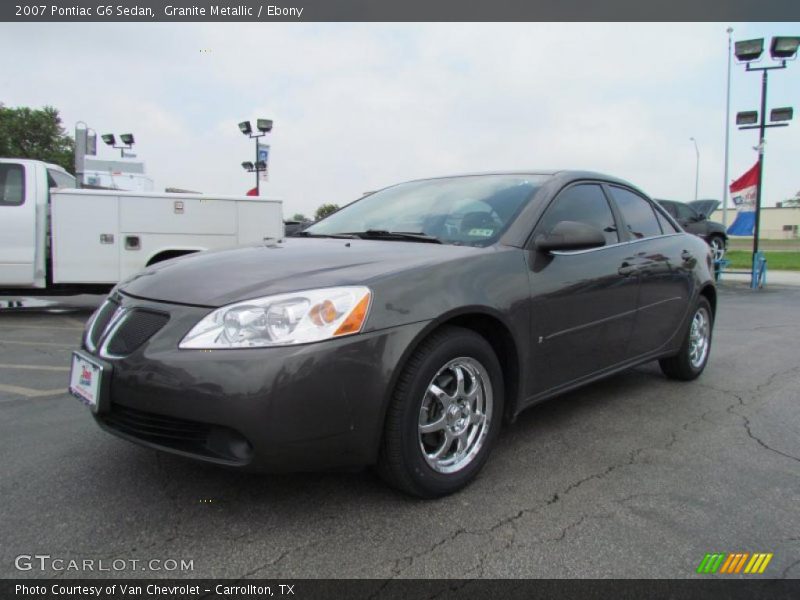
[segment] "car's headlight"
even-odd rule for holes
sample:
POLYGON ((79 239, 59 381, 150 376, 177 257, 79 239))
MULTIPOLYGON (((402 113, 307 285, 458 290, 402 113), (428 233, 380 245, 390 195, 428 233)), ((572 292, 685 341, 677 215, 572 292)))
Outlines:
POLYGON ((266 297, 235 303, 216 310, 205 317, 185 336, 179 345, 180 349, 211 349, 265 347, 309 343, 360 332, 366 320, 371 298, 371 291, 365 287, 339 287, 305 291, 266 297))

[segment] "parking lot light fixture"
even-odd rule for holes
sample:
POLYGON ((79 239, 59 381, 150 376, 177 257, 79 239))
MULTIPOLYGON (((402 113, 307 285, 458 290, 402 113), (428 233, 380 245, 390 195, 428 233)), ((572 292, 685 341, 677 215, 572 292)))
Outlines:
POLYGON ((781 122, 788 121, 792 120, 793 116, 793 107, 779 107, 771 110, 770 117, 770 122, 781 122))
POLYGON ((760 58, 763 52, 764 45, 764 41, 763 37, 758 39, 754 39, 735 42, 734 51, 736 58, 741 62, 749 62, 757 60, 760 58))
POLYGON ((748 125, 755 124, 758 119, 758 111, 743 111, 737 113, 736 118, 736 125, 748 125))
POLYGON ((796 55, 800 41, 800 37, 790 36, 777 36, 772 38, 770 48, 770 54, 773 59, 778 60, 792 59, 796 55))
POLYGON ((125 158, 125 150, 130 150, 132 146, 135 142, 133 134, 129 133, 119 135, 122 145, 116 145, 116 138, 114 134, 103 134, 101 137, 104 143, 112 147, 121 151, 121 157, 125 158))
POLYGON ((241 164, 248 172, 255 172, 255 195, 258 196, 260 191, 260 173, 267 170, 267 165, 265 160, 259 160, 259 149, 258 138, 263 137, 273 129, 273 120, 260 118, 256 120, 257 133, 254 132, 250 121, 244 121, 239 123, 239 128, 242 134, 246 135, 252 139, 255 139, 255 162, 247 161, 241 164))

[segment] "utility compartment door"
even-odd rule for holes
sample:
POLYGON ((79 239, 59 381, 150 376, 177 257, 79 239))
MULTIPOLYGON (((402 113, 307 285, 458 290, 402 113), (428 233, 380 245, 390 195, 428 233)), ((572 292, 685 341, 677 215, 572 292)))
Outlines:
POLYGON ((36 183, 35 172, 33 168, 26 169, 23 164, 10 162, 0 162, 0 286, 33 286, 35 277, 36 231, 36 183))
POLYGON ((120 225, 122 233, 131 234, 183 234, 236 235, 236 209, 235 202, 210 198, 206 199, 194 198, 178 195, 171 197, 138 196, 127 194, 120 197, 120 225))
POLYGON ((53 277, 55 283, 115 283, 119 281, 120 270, 119 261, 119 246, 121 242, 118 225, 119 221, 118 196, 114 194, 67 191, 53 191, 51 198, 53 277))
POLYGON ((238 221, 238 243, 242 245, 262 242, 269 237, 275 240, 284 238, 284 226, 282 216, 282 207, 280 202, 264 200, 265 201, 237 201, 238 221))

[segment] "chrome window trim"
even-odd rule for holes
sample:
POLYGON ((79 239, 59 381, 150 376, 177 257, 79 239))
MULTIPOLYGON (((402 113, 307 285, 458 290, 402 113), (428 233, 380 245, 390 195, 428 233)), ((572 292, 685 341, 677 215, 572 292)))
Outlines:
MULTIPOLYGON (((108 304, 112 302, 110 299, 106 299, 97 309, 91 318, 91 320, 87 327, 84 340, 87 348, 92 352, 97 351, 97 345, 92 342, 92 338, 95 331, 95 328, 99 315, 106 306, 108 304)), ((107 332, 115 317, 122 307, 117 304, 117 308, 101 334, 98 336, 98 340, 102 341, 103 337, 107 332)))
POLYGON ((566 251, 553 251, 549 253, 553 255, 568 256, 583 254, 617 247, 625 245, 630 245, 647 241, 678 236, 687 235, 683 232, 674 232, 676 233, 662 234, 662 235, 625 241, 614 244, 606 245, 582 250, 566 251))
POLYGON ((92 352, 96 351, 96 347, 91 340, 95 325, 100 312, 101 312, 107 300, 98 307, 92 316, 86 328, 84 335, 84 341, 86 348, 92 352))
POLYGON ((121 313, 115 320, 112 316, 112 320, 103 335, 103 340, 98 353, 101 358, 114 359, 123 358, 125 355, 116 355, 109 353, 108 346, 121 326, 129 319, 134 310, 120 307, 121 313))

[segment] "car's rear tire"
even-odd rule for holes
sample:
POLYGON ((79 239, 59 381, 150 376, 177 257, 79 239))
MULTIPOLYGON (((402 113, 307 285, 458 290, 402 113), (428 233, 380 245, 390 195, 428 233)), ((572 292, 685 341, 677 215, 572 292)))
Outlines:
POLYGON ((714 260, 718 261, 723 259, 726 251, 726 243, 724 237, 720 235, 714 235, 709 239, 708 243, 711 248, 714 260))
POLYGON ((378 472, 390 485, 417 497, 432 498, 453 493, 468 484, 483 467, 501 427, 504 399, 504 391, 501 367, 489 343, 477 333, 461 327, 445 326, 423 341, 410 358, 398 380, 387 413, 378 463, 378 472))
POLYGON ((713 314, 709 301, 701 295, 689 321, 680 352, 674 356, 659 360, 661 371, 668 377, 679 380, 688 381, 696 378, 704 371, 710 353, 713 328, 713 314))

